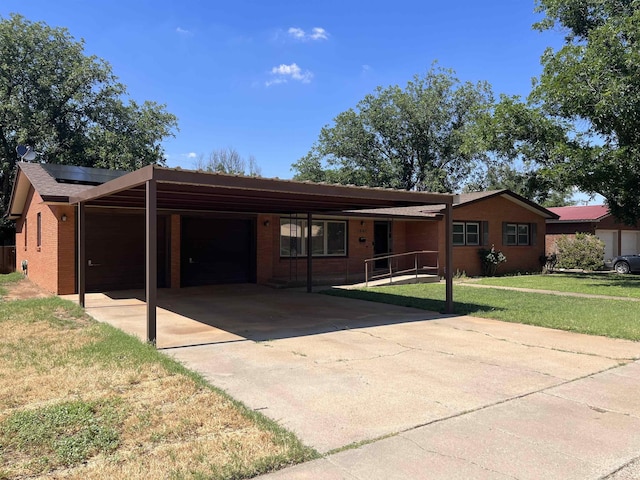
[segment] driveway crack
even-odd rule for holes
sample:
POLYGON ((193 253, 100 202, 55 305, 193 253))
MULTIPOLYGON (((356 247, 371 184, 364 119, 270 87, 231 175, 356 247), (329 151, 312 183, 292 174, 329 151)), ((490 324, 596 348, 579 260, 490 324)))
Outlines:
POLYGON ((421 450, 427 453, 431 453, 446 458, 462 461, 469 464, 480 468, 483 470, 505 476, 511 478, 515 480, 520 480, 519 478, 506 473, 489 468, 482 465, 467 458, 461 457, 454 455, 446 454, 436 450, 427 449, 414 440, 409 438, 402 434, 398 435, 404 439, 410 442, 416 446, 421 450))
POLYGON ((461 328, 454 326, 450 326, 452 329, 474 333, 481 335, 500 341, 506 342, 512 344, 529 348, 534 348, 573 354, 603 358, 619 362, 620 365, 632 362, 640 359, 640 357, 613 357, 593 353, 577 351, 555 347, 550 347, 541 345, 529 344, 502 337, 495 336, 490 333, 485 332, 469 328, 461 328))
POLYGON ((544 391, 539 393, 552 397, 563 400, 569 401, 578 405, 585 406, 599 413, 611 413, 628 417, 635 418, 640 420, 640 416, 635 415, 632 413, 615 410, 599 406, 584 402, 555 393, 548 391, 544 391))

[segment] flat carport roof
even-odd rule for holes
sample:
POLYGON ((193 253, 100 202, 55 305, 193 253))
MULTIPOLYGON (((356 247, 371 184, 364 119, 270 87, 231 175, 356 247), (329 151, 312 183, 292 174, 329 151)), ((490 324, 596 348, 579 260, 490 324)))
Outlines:
MULTIPOLYGON (((86 245, 85 238, 85 206, 120 208, 140 208, 146 211, 146 277, 147 341, 156 343, 156 317, 157 295, 156 277, 157 267, 157 214, 159 210, 178 212, 218 212, 241 213, 306 214, 310 223, 314 215, 350 211, 352 216, 356 210, 429 205, 444 205, 447 243, 445 252, 446 262, 445 273, 447 281, 446 308, 449 313, 453 308, 452 281, 452 195, 426 192, 405 191, 381 188, 373 188, 272 179, 173 169, 151 165, 87 190, 70 199, 71 203, 78 205, 78 291, 80 304, 84 306, 85 296, 86 245)), ((311 292, 312 278, 312 256, 307 256, 307 290, 311 292)), ((311 235, 306 240, 311 243, 311 235)))

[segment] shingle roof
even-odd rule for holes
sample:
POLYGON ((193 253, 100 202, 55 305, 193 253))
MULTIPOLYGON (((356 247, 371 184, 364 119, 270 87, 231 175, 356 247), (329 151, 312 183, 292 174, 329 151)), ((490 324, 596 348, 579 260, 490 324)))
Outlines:
POLYGON ((129 172, 122 171, 63 165, 54 165, 35 163, 17 162, 18 170, 11 195, 7 216, 11 219, 17 218, 22 214, 30 185, 40 195, 45 202, 57 202, 68 203, 69 199, 105 181, 124 175, 129 172), (85 184, 80 180, 75 179, 89 179, 91 184, 85 184))
POLYGON ((605 205, 591 205, 587 206, 571 206, 550 208, 548 209, 560 216, 556 222, 578 222, 582 221, 586 222, 591 221, 598 221, 610 214, 608 207, 605 205))
MULTIPOLYGON (((544 217, 551 219, 556 218, 556 214, 549 209, 547 209, 514 193, 506 189, 495 190, 465 193, 457 195, 457 201, 454 200, 453 208, 480 201, 491 197, 503 195, 515 202, 538 213, 544 217)), ((376 209, 364 211, 359 211, 356 213, 365 213, 373 215, 387 215, 397 217, 435 217, 439 214, 444 214, 445 205, 426 205, 415 207, 402 207, 390 209, 376 209)))
MULTIPOLYGON (((58 182, 44 167, 44 165, 35 163, 26 163, 22 162, 17 164, 20 169, 25 175, 34 188, 43 198, 52 196, 57 198, 62 197, 70 197, 90 188, 92 188, 92 185, 88 185, 58 182)), ((98 169, 90 169, 93 170, 100 170, 98 169)))

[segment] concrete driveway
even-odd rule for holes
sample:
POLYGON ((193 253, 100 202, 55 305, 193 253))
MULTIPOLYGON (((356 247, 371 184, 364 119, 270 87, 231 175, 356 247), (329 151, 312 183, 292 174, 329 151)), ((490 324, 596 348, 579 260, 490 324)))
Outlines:
MULTIPOLYGON (((472 478, 603 478, 640 456, 640 363, 640 344, 470 317, 448 317, 418 310, 340 298, 246 285, 161 291, 158 321, 158 346, 241 401, 294 431, 306 443, 324 454, 359 441, 367 444, 268 476, 275 479, 472 478)), ((94 317, 136 334, 144 334, 144 304, 127 294, 87 296, 87 311, 94 317)))

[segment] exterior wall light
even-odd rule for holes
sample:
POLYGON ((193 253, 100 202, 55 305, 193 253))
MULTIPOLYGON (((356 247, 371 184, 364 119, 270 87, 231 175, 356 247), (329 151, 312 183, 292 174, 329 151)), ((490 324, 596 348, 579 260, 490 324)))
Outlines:
POLYGON ((61 221, 64 222, 68 221, 67 220, 67 215, 63 213, 61 217, 61 221))

